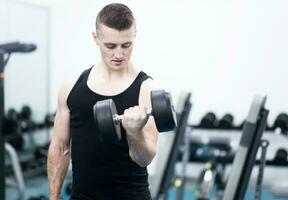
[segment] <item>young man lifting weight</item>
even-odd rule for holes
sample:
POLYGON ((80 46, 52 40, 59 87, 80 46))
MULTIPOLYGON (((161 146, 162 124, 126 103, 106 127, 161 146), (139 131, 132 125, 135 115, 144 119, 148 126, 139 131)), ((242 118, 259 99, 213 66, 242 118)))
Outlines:
POLYGON ((71 153, 73 178, 73 189, 71 199, 76 200, 96 200, 100 199, 141 200, 151 199, 148 187, 148 178, 147 167, 153 159, 156 153, 156 146, 158 134, 153 117, 148 117, 146 108, 151 108, 150 92, 158 88, 150 77, 141 71, 137 71, 130 60, 133 48, 133 44, 136 34, 136 24, 131 10, 125 5, 117 3, 106 5, 99 13, 96 20, 96 31, 92 34, 101 54, 101 62, 83 72, 77 80, 64 83, 58 94, 58 106, 55 120, 53 136, 51 142, 48 155, 48 173, 50 196, 50 200, 56 200, 60 199, 61 190, 68 167, 71 153), (96 102, 109 98, 113 99, 119 113, 123 113, 122 126, 122 139, 118 142, 104 142, 100 140, 97 134, 93 117, 93 107, 96 102))

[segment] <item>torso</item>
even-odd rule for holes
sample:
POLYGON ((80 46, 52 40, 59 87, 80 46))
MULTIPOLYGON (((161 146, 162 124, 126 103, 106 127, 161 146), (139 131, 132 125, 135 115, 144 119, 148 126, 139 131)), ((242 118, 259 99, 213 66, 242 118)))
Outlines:
POLYGON ((137 105, 141 86, 149 77, 143 72, 132 74, 126 79, 120 79, 121 84, 117 85, 114 80, 109 82, 116 87, 112 90, 108 90, 109 87, 105 81, 93 81, 99 79, 95 74, 90 76, 89 70, 85 70, 72 89, 67 99, 67 103, 70 113, 71 154, 72 161, 73 181, 73 191, 72 198, 79 199, 95 199, 116 196, 122 199, 151 199, 148 187, 148 177, 147 168, 140 167, 136 163, 132 161, 129 155, 129 149, 126 138, 126 132, 121 126, 121 140, 118 142, 104 142, 100 140, 96 125, 93 118, 93 106, 98 101, 110 98, 114 100, 116 107, 119 113, 123 113, 126 108, 137 105))

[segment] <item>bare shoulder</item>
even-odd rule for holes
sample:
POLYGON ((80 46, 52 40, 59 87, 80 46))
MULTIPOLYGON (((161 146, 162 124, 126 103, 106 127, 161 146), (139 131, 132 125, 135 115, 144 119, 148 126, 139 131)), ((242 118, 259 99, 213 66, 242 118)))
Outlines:
POLYGON ((149 92, 153 90, 157 90, 161 89, 161 88, 157 82, 150 78, 149 78, 144 81, 143 82, 141 86, 141 93, 142 91, 146 92, 145 91, 149 92))
POLYGON ((159 90, 161 89, 160 85, 150 78, 142 82, 140 91, 139 100, 139 105, 145 105, 151 107, 150 97, 151 95, 151 91, 155 90, 159 90))
POLYGON ((77 80, 76 78, 74 79, 65 80, 62 84, 59 90, 58 95, 58 103, 61 105, 66 104, 66 99, 67 101, 68 96, 70 93, 77 80))

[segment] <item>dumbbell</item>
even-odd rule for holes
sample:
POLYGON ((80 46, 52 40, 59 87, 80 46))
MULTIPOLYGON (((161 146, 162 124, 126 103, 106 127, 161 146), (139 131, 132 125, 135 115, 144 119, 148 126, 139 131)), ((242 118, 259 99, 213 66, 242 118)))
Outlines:
POLYGON ((18 119, 18 115, 19 115, 15 109, 14 108, 10 108, 7 113, 7 119, 11 120, 15 120, 16 122, 18 119))
POLYGON ((277 117, 274 123, 274 130, 278 128, 282 129, 281 130, 281 133, 287 135, 288 129, 288 114, 284 113, 280 113, 277 117))
POLYGON ((22 136, 22 135, 19 134, 19 125, 18 127, 19 119, 19 114, 14 108, 10 108, 4 118, 3 123, 3 131, 5 135, 5 140, 10 144, 17 150, 21 150, 23 148, 24 140, 22 136))
POLYGON ((232 129, 233 127, 233 121, 234 119, 232 115, 230 114, 225 114, 219 121, 218 128, 221 129, 232 129))
POLYGON ((21 109, 20 116, 20 118, 25 119, 30 119, 32 113, 31 109, 28 105, 24 105, 21 109))
POLYGON ((213 112, 208 112, 201 120, 199 127, 200 128, 213 129, 217 127, 217 122, 218 124, 216 116, 213 112))
POLYGON ((32 121, 31 117, 32 113, 31 109, 28 105, 25 105, 21 108, 21 112, 19 114, 19 123, 21 132, 28 132, 34 130, 36 127, 35 123, 32 121))
POLYGON ((18 133, 18 115, 17 111, 13 108, 10 108, 7 113, 5 117, 4 115, 3 126, 3 131, 5 135, 18 133))
POLYGON ((227 152, 227 153, 231 152, 231 143, 230 139, 226 138, 216 137, 210 137, 208 144, 208 147, 212 149, 216 149, 220 151, 227 152))
POLYGON ((54 124, 56 113, 50 113, 46 115, 44 121, 44 126, 48 128, 52 127, 54 124))
POLYGON ((288 153, 286 149, 282 148, 278 149, 275 156, 273 160, 273 164, 276 165, 283 166, 287 164, 288 160, 288 153))
MULTIPOLYGON (((106 99, 108 100, 97 101, 93 108, 94 119, 101 139, 105 141, 114 141, 121 140, 121 131, 120 124, 122 120, 122 115, 118 115, 118 113, 114 101, 111 99, 106 99)), ((156 90, 151 92, 151 97, 152 111, 147 112, 147 116, 153 116, 156 124, 157 130, 160 132, 164 132, 172 130, 177 126, 176 114, 175 111, 170 94, 163 90, 156 90)))
POLYGON ((5 139, 8 143, 12 145, 16 150, 21 150, 23 149, 24 141, 23 136, 19 134, 12 134, 7 136, 6 135, 5 139))

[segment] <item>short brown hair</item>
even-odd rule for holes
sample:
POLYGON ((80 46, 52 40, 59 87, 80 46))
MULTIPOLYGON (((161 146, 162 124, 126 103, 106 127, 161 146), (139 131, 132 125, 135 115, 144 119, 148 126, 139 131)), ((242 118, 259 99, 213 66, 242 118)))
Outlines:
POLYGON ((96 30, 98 30, 100 24, 103 24, 109 27, 120 31, 130 29, 134 21, 135 20, 132 12, 129 7, 123 4, 119 3, 111 3, 113 4, 109 4, 102 8, 102 9, 97 16, 96 21, 96 30))

